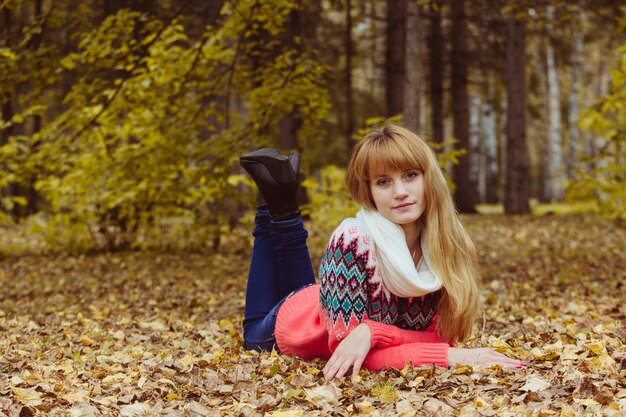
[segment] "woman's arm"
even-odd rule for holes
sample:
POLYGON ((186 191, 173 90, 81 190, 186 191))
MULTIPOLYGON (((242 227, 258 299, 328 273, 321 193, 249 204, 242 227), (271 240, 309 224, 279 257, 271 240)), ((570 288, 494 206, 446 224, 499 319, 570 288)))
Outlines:
POLYGON ((446 343, 436 332, 437 318, 435 317, 427 329, 420 331, 404 329, 398 327, 394 325, 390 325, 367 319, 362 321, 369 326, 372 333, 372 348, 376 347, 381 348, 391 347, 409 343, 446 343))
POLYGON ((390 347, 365 349, 367 345, 368 327, 363 324, 353 330, 350 335, 343 340, 324 368, 324 373, 327 379, 344 376, 352 368, 352 380, 356 377, 361 367, 374 371, 389 368, 401 370, 409 363, 414 366, 435 365, 443 367, 461 365, 484 366, 498 365, 504 367, 524 367, 525 363, 494 351, 488 348, 457 348, 451 347, 446 343, 407 343, 390 347))

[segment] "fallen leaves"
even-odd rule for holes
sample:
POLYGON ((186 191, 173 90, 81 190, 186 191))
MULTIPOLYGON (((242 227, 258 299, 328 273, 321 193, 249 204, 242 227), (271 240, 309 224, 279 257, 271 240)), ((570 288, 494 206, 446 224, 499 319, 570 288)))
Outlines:
POLYGON ((42 403, 42 397, 40 393, 34 389, 24 389, 16 387, 11 387, 11 390, 16 400, 23 404, 27 406, 34 406, 38 405, 42 403))
POLYGON ((536 376, 531 376, 528 380, 523 386, 519 388, 520 391, 539 392, 544 390, 550 387, 550 383, 536 376))
MULTIPOLYGON (((623 296, 626 273, 626 232, 596 218, 507 218, 496 216, 475 216, 465 219, 479 251, 483 275, 484 316, 478 321, 473 337, 464 346, 486 346, 528 362, 526 369, 455 367, 451 369, 407 366, 401 371, 362 372, 354 383, 348 379, 326 382, 321 372, 323 361, 303 361, 273 353, 250 352, 242 349, 241 322, 249 251, 239 244, 216 254, 184 254, 128 253, 48 257, 28 256, 0 261, 0 333, 0 415, 139 416, 145 415, 180 416, 362 416, 479 415, 532 416, 623 415, 626 411, 626 351, 625 344, 626 302, 623 296)), ((312 254, 321 254, 322 247, 311 247, 312 254)))

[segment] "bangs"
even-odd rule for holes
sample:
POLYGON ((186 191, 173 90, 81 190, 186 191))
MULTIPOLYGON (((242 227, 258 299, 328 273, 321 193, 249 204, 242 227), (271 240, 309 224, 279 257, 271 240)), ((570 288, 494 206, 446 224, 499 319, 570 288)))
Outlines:
POLYGON ((397 171, 419 170, 424 171, 425 167, 426 158, 419 146, 408 138, 395 136, 396 137, 382 136, 376 140, 372 141, 371 146, 363 152, 364 163, 358 164, 362 169, 356 174, 363 180, 369 180, 381 173, 386 173, 397 171))

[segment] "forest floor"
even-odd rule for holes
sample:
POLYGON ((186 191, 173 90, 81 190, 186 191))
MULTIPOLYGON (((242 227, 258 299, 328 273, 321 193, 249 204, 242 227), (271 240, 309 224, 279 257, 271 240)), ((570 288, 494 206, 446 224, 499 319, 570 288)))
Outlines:
MULTIPOLYGON (((626 230, 595 216, 511 217, 488 215, 463 218, 478 248, 483 275, 482 288, 484 311, 467 346, 488 346, 528 362, 522 370, 420 367, 371 373, 363 371, 358 382, 347 380, 325 381, 321 372, 323 361, 303 362, 295 358, 243 350, 240 329, 251 240, 235 234, 216 254, 136 252, 83 255, 29 255, 0 259, 0 416, 60 415, 79 416, 113 415, 226 416, 482 415, 527 416, 626 415, 626 230)), ((317 264, 329 231, 313 231, 310 243, 317 264)))

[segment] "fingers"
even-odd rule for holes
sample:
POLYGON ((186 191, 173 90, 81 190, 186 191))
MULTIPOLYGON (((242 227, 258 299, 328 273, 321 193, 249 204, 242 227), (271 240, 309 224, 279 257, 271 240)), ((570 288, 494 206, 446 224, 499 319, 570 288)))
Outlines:
POLYGON ((361 358, 350 353, 344 353, 338 350, 330 358, 323 370, 326 379, 330 380, 335 377, 340 378, 344 376, 351 368, 353 369, 352 376, 353 378, 357 376, 363 362, 364 358, 361 358))
POLYGON ((353 381, 358 377, 359 373, 360 370, 364 359, 360 358, 357 358, 353 365, 352 378, 353 381))
POLYGON ((477 361, 479 365, 497 365, 505 367, 513 367, 520 368, 526 365, 525 363, 521 361, 507 356, 501 353, 495 351, 488 349, 479 356, 479 360, 477 361))
POLYGON ((347 372, 350 367, 351 363, 344 359, 334 358, 334 354, 327 364, 324 369, 324 374, 326 379, 330 380, 336 377, 341 377, 347 372))

